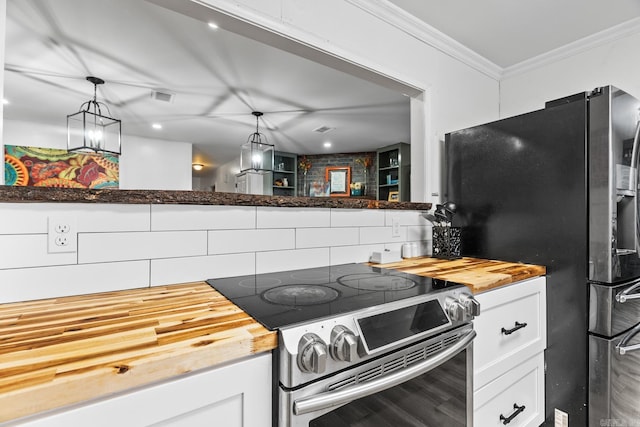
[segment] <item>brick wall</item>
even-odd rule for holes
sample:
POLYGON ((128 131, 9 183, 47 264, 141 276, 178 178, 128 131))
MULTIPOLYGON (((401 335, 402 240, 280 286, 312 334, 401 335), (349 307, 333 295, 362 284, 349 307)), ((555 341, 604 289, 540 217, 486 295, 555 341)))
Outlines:
MULTIPOLYGON (((308 172, 306 178, 307 187, 313 181, 321 182, 325 182, 325 168, 329 166, 349 166, 351 169, 351 182, 366 182, 366 195, 377 199, 376 178, 376 165, 377 157, 376 152, 360 152, 356 153, 345 153, 326 155, 305 155, 311 161, 312 167, 308 172), (361 164, 356 163, 356 159, 362 159, 369 156, 372 164, 369 168, 367 173, 366 180, 364 170, 361 164)), ((298 196, 305 195, 304 190, 304 186, 305 178, 302 170, 298 169, 298 196)), ((298 159, 300 160, 303 156, 299 154, 298 159)))

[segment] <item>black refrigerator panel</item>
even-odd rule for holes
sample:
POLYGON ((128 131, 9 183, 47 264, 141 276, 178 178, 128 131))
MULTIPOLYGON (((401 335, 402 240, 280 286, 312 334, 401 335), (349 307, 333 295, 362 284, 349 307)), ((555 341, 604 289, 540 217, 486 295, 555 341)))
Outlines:
POLYGON ((587 125, 587 94, 571 97, 571 102, 560 103, 542 110, 451 133, 446 136, 446 199, 456 203, 457 209, 454 225, 462 227, 462 255, 538 264, 547 266, 547 336, 545 393, 546 397, 546 424, 553 425, 554 407, 568 412, 572 425, 586 425, 587 383, 587 286, 586 281, 587 225, 586 155, 587 125))

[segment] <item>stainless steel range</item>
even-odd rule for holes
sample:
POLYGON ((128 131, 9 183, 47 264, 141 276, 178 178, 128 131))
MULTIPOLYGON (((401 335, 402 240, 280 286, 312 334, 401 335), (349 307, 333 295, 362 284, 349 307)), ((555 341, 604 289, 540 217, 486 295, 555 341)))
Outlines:
POLYGON ((209 284, 269 329, 279 330, 279 347, 274 353, 274 373, 277 377, 277 389, 274 393, 274 426, 466 426, 472 424, 472 342, 475 336, 471 321, 480 311, 480 307, 465 286, 361 264, 335 266, 266 274, 209 280, 209 284))

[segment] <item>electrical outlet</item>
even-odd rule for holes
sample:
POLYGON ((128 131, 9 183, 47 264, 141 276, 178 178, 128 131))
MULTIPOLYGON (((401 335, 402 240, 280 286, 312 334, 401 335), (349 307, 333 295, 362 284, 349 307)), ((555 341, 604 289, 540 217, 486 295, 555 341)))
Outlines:
POLYGON ((60 214, 58 215, 52 215, 48 217, 48 253, 70 253, 77 252, 77 237, 76 218, 72 216, 60 214))
POLYGON ((400 227, 400 221, 398 217, 393 217, 392 220, 392 237, 399 237, 401 236, 400 227))

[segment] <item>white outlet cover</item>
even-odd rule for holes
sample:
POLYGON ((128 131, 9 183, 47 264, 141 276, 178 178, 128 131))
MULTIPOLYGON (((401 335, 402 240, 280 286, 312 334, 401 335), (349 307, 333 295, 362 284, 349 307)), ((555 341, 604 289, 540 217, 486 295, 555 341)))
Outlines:
POLYGON ((47 240, 48 248, 47 247, 48 253, 70 253, 77 252, 77 221, 74 215, 50 215, 48 218, 48 236, 47 240))

